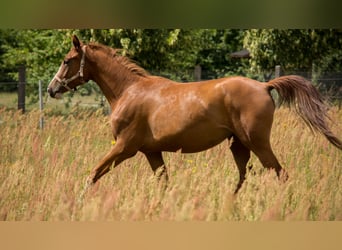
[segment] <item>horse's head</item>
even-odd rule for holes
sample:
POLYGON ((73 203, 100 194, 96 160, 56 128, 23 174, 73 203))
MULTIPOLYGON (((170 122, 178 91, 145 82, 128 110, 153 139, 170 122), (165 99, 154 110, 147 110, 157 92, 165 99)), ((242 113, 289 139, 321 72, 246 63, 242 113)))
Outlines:
POLYGON ((49 84, 47 90, 51 97, 56 98, 60 98, 63 93, 69 91, 75 91, 76 87, 88 81, 89 79, 88 74, 84 68, 86 57, 85 59, 86 49, 86 45, 83 45, 74 34, 73 39, 73 45, 74 45, 65 57, 58 71, 54 77, 49 84))

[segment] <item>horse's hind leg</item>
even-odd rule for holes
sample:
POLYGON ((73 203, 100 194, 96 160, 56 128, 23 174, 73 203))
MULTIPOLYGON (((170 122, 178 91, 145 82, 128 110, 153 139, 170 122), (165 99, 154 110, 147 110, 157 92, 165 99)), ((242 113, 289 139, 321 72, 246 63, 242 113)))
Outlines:
POLYGON ((257 103, 254 105, 255 109, 250 112, 243 115, 237 124, 236 129, 236 135, 245 146, 249 149, 257 156, 264 167, 270 169, 274 169, 276 172, 278 177, 283 180, 287 180, 287 175, 279 163, 272 150, 270 143, 270 136, 273 119, 274 106, 272 106, 271 98, 268 104, 266 103, 263 107, 259 107, 257 103))
POLYGON ((247 164, 250 158, 250 150, 242 144, 238 137, 234 136, 233 141, 230 148, 232 152, 235 161, 238 167, 239 173, 240 178, 235 191, 235 195, 238 192, 242 185, 245 179, 246 171, 247 164))
POLYGON ((282 177, 284 181, 287 179, 287 175, 285 171, 280 164, 274 154, 270 144, 270 135, 272 120, 265 118, 263 124, 259 124, 249 131, 248 142, 250 148, 253 152, 259 159, 264 167, 270 169, 275 169, 276 173, 279 178, 282 177))
POLYGON ((265 143, 267 144, 259 145, 256 147, 254 147, 253 151, 259 159, 264 167, 269 169, 273 169, 275 170, 277 175, 281 180, 286 181, 288 177, 287 173, 285 171, 280 164, 277 159, 273 152, 269 143, 265 143))
POLYGON ((166 167, 164 161, 162 157, 162 153, 160 152, 154 152, 150 153, 144 153, 153 171, 159 180, 163 177, 167 183, 168 180, 168 176, 166 167))

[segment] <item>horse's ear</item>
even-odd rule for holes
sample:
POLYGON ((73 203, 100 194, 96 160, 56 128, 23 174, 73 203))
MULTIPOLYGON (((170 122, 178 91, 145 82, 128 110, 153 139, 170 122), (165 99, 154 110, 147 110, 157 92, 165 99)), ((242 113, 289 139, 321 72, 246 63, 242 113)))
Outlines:
POLYGON ((74 36, 72 38, 74 47, 78 50, 81 48, 81 43, 76 35, 72 35, 74 36))

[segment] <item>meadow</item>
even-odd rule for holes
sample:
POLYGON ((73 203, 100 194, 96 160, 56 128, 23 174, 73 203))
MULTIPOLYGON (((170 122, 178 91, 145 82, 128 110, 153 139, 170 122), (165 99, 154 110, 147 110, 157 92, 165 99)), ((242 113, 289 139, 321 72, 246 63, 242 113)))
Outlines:
MULTIPOLYGON (((68 116, 48 115, 49 109, 45 110, 45 126, 43 130, 39 129, 39 111, 35 110, 22 114, 16 111, 0 108, 0 220, 11 221, 142 221, 223 221, 304 220, 342 220, 342 152, 331 145, 323 136, 313 134, 293 112, 286 108, 278 109, 275 114, 271 140, 274 151, 280 162, 289 174, 289 180, 283 184, 278 181, 275 172, 263 169, 258 159, 253 154, 249 164, 254 166, 248 173, 246 181, 237 195, 232 195, 238 180, 238 171, 226 141, 209 150, 195 154, 163 153, 170 177, 169 184, 166 189, 161 188, 154 176, 144 156, 139 153, 108 173, 80 200, 86 179, 91 170, 114 143, 111 134, 108 116, 104 116, 101 111, 96 112, 82 111, 77 108, 71 109, 68 116)), ((333 107, 330 112, 333 122, 330 127, 341 139, 342 110, 333 107)))

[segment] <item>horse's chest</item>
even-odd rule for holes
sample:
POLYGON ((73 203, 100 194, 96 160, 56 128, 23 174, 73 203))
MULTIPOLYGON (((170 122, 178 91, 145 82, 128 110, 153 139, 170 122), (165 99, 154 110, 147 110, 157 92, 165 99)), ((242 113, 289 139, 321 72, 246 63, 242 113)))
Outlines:
POLYGON ((142 123, 142 115, 139 109, 140 108, 135 108, 135 109, 127 105, 128 106, 121 106, 117 107, 112 111, 111 122, 112 130, 115 137, 125 132, 134 133, 135 133, 135 130, 140 126, 138 125, 142 123))

